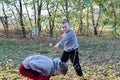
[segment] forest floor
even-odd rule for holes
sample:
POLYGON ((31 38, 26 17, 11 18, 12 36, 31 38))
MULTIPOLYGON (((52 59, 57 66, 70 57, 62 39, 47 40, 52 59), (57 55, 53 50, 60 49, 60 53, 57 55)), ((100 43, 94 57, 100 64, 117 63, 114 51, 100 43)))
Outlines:
MULTIPOLYGON (((84 75, 87 80, 120 80, 120 39, 117 39, 116 41, 116 45, 114 54, 110 57, 113 50, 114 39, 110 37, 86 37, 80 36, 78 37, 79 47, 79 52, 80 62, 84 75)), ((19 65, 24 58, 30 55, 36 54, 40 54, 48 56, 52 58, 61 56, 63 50, 61 49, 63 48, 61 45, 59 50, 54 49, 54 44, 60 39, 46 38, 40 38, 38 42, 34 42, 33 40, 27 39, 10 38, 8 39, 4 38, 0 38, 0 57, 1 55, 0 62, 0 79, 3 80, 26 80, 28 79, 23 77, 19 74, 18 69, 19 65)), ((70 61, 68 61, 69 69, 69 70, 66 76, 57 76, 51 77, 51 80, 81 80, 81 77, 77 76, 70 61)))

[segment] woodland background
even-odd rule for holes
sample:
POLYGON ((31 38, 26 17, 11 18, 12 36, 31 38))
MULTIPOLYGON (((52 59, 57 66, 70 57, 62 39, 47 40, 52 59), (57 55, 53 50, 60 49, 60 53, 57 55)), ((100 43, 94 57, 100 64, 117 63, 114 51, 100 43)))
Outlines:
MULTIPOLYGON (((63 19, 64 15, 70 24, 70 26, 76 33, 78 38, 79 46, 79 51, 80 63, 82 67, 85 77, 88 80, 120 80, 120 25, 120 4, 119 0, 0 0, 0 57, 1 55, 0 62, 0 79, 3 80, 27 80, 27 78, 25 78, 20 75, 19 76, 18 68, 21 61, 27 56, 34 54, 41 54, 46 55, 52 58, 55 57, 60 57, 62 53, 62 49, 63 47, 61 45, 59 50, 55 50, 54 47, 55 44, 61 37, 62 32, 61 31, 60 24, 63 19)), ((70 62, 68 60, 69 69, 68 74, 65 76, 56 76, 51 78, 51 80, 57 80, 55 79, 64 80, 80 80, 81 78, 77 76, 70 62)))

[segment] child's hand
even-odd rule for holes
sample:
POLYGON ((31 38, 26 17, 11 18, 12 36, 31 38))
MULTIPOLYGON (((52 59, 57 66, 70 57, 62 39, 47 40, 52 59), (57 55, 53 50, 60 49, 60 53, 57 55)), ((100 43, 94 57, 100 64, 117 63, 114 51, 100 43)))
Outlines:
POLYGON ((56 44, 54 47, 54 48, 59 49, 59 44, 56 44))

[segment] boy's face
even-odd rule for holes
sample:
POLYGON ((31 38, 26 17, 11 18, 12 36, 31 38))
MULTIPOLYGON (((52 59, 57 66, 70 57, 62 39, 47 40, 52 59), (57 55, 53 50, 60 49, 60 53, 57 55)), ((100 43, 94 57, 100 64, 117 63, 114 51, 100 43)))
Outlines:
POLYGON ((63 24, 61 24, 62 31, 65 32, 67 31, 67 27, 63 24))

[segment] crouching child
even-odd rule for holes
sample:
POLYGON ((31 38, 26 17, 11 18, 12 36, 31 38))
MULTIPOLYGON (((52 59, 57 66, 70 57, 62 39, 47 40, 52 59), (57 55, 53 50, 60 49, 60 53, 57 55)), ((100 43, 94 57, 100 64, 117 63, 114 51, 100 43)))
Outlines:
POLYGON ((61 74, 65 75, 67 73, 68 69, 68 67, 66 63, 62 62, 61 62, 60 58, 56 58, 52 59, 46 56, 42 55, 34 55, 30 56, 26 58, 25 59, 20 65, 19 67, 19 71, 22 76, 27 77, 34 80, 49 80, 51 76, 59 75, 61 74))

